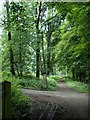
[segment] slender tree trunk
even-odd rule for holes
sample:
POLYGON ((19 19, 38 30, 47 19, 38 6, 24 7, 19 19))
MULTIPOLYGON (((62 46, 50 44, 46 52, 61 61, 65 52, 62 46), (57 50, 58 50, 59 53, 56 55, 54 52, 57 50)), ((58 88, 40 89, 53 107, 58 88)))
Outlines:
POLYGON ((51 74, 54 75, 54 68, 55 67, 51 66, 51 74))
POLYGON ((48 22, 48 26, 47 39, 47 75, 51 74, 50 73, 51 65, 49 64, 51 64, 50 60, 51 56, 51 32, 52 34, 50 24, 48 22))
MULTIPOLYGON (((10 59, 10 72, 13 74, 11 75, 15 75, 14 65, 14 61, 13 52, 11 45, 10 44, 9 53, 10 57, 9 55, 10 59)), ((11 32, 8 32, 8 41, 12 40, 11 39, 11 32)))
MULTIPOLYGON (((9 52, 10 62, 10 73, 11 71, 12 75, 15 75, 14 64, 14 59, 13 52, 12 48, 11 43, 10 44, 9 52)), ((10 20, 9 9, 9 1, 7 1, 6 4, 7 17, 8 25, 8 29, 10 27, 10 23, 9 18, 10 20)), ((11 40, 11 31, 8 31, 8 41, 10 42, 11 40)))
MULTIPOLYGON (((36 77, 39 78, 40 76, 40 50, 41 49, 37 48, 36 53, 36 77)), ((37 47, 39 45, 38 43, 37 47)))
POLYGON ((37 16, 36 24, 37 36, 37 40, 36 53, 36 77, 39 78, 40 76, 40 43, 39 32, 40 34, 39 25, 40 20, 41 8, 41 3, 40 1, 39 9, 39 13, 38 15, 37 8, 36 9, 36 18, 37 16))
POLYGON ((16 68, 17 74, 19 76, 20 76, 19 69, 18 70, 18 66, 15 62, 14 64, 16 68))
POLYGON ((75 80, 75 68, 73 66, 72 71, 72 79, 75 80))
POLYGON ((44 46, 43 35, 43 31, 42 33, 42 56, 43 60, 42 71, 44 83, 45 88, 49 88, 48 87, 47 75, 46 70, 46 64, 45 55, 44 46))
POLYGON ((19 58, 20 70, 20 76, 22 76, 23 67, 22 62, 22 46, 21 41, 22 37, 21 39, 21 33, 20 35, 20 39, 19 50, 19 54, 20 58, 19 58))
POLYGON ((48 41, 48 45, 47 52, 48 50, 47 61, 47 75, 51 74, 50 73, 50 66, 51 68, 50 61, 50 54, 51 56, 50 51, 50 40, 48 41))
POLYGON ((42 35, 42 52, 43 64, 42 70, 43 69, 42 71, 44 71, 42 72, 46 74, 46 63, 45 56, 44 45, 43 36, 43 32, 42 35))
POLYGON ((89 55, 90 51, 89 53, 90 49, 88 47, 87 49, 87 60, 86 65, 87 63, 86 72, 86 82, 89 83, 90 83, 90 60, 89 62, 90 58, 89 55))

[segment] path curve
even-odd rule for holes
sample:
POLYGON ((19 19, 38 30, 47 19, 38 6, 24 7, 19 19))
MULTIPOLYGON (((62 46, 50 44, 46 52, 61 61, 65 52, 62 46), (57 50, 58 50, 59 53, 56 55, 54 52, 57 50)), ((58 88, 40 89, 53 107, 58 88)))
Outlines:
POLYGON ((32 99, 42 103, 46 102, 49 103, 56 104, 58 105, 60 110, 59 109, 59 113, 61 111, 63 111, 62 117, 63 119, 64 115, 66 115, 68 119, 69 117, 72 118, 88 118, 88 94, 84 93, 79 93, 71 89, 67 86, 65 82, 61 82, 59 83, 58 83, 57 87, 57 91, 41 91, 37 90, 23 89, 23 93, 28 96, 30 96, 31 99, 32 97, 32 99))

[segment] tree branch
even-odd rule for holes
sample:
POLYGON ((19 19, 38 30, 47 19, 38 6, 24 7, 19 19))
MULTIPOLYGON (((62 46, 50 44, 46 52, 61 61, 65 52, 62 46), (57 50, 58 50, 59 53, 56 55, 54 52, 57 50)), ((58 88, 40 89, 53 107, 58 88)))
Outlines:
POLYGON ((43 22, 45 23, 51 20, 57 16, 59 14, 57 13, 56 15, 52 17, 45 21, 43 22))
POLYGON ((59 14, 57 13, 56 15, 43 22, 42 26, 41 27, 42 30, 43 25, 53 19, 59 14))
POLYGON ((39 24, 41 11, 41 5, 42 5, 40 1, 39 9, 39 13, 37 18, 36 25, 37 31, 39 28, 39 24))

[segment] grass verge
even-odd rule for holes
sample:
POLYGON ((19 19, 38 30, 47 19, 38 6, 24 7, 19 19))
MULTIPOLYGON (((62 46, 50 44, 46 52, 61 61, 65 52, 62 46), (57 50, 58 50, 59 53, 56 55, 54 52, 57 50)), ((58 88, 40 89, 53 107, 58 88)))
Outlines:
POLYGON ((78 92, 83 93, 90 93, 90 84, 83 83, 78 81, 74 81, 69 79, 65 79, 65 81, 68 87, 72 88, 73 89, 78 92))

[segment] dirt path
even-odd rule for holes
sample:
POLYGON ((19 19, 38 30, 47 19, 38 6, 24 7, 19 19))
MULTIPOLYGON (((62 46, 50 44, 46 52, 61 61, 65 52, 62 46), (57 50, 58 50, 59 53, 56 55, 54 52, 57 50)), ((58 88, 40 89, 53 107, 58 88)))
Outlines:
MULTIPOLYGON (((34 100, 38 102, 42 107, 42 112, 43 112, 45 105, 46 107, 48 102, 50 105, 51 103, 52 109, 55 104, 55 110, 52 111, 56 111, 51 113, 51 114, 54 113, 53 118, 51 119, 47 119, 50 120, 58 120, 62 119, 61 120, 65 119, 67 120, 67 118, 86 118, 84 119, 88 118, 88 95, 84 93, 78 93, 75 91, 67 87, 68 86, 64 83, 66 82, 60 82, 57 86, 57 91, 39 91, 35 90, 23 89, 23 93, 28 96, 29 96, 34 100)), ((48 106, 50 106, 49 104, 48 106)), ((44 120, 43 118, 42 120, 44 120)), ((47 120, 46 118, 45 120, 47 120)))

